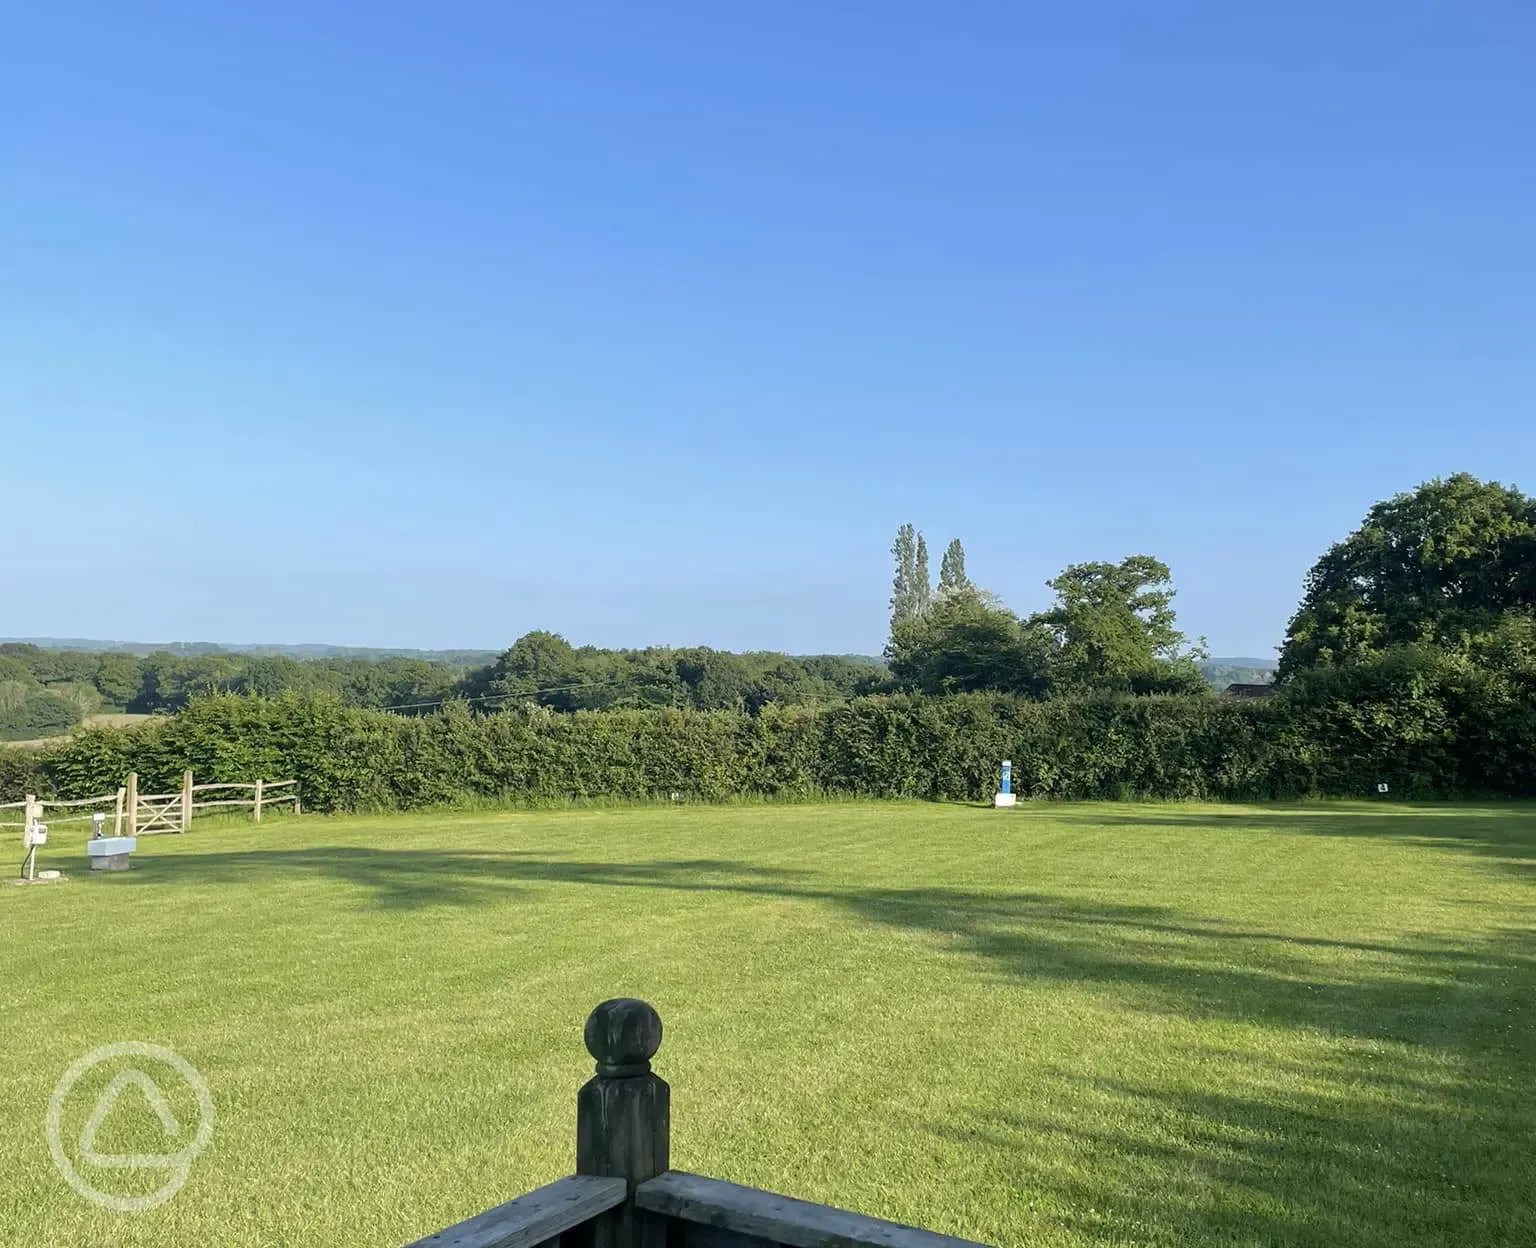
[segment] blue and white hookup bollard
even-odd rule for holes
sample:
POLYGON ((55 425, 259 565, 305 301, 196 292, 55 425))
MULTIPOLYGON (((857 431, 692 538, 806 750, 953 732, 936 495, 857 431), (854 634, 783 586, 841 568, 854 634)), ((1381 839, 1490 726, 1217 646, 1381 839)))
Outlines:
POLYGON ((1000 789, 996 794, 994 800, 994 808, 1006 808, 1013 807, 1016 803, 1016 797, 1011 790, 1011 761, 1003 760, 1001 767, 1000 789))

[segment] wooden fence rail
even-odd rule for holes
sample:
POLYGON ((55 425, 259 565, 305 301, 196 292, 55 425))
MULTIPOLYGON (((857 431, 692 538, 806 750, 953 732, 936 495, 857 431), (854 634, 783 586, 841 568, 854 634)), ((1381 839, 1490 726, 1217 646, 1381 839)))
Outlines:
POLYGON ((22 802, 0 803, 0 810, 20 809, 24 815, 20 822, 0 821, 0 827, 25 827, 35 821, 51 825, 93 821, 97 812, 90 812, 78 815, 60 817, 47 815, 48 808, 75 808, 110 805, 114 824, 114 835, 120 834, 123 820, 126 789, 120 788, 114 793, 88 798, 68 800, 58 799, 40 799, 28 794, 22 802))
POLYGON ((661 1042, 661 1021, 650 1004, 629 998, 600 1003, 586 1021, 585 1043, 596 1062, 596 1074, 577 1094, 576 1173, 416 1242, 409 1248, 979 1248, 973 1242, 669 1168, 670 1088, 649 1066, 661 1042))
POLYGON ((185 771, 181 791, 168 794, 140 794, 137 773, 129 773, 124 785, 114 793, 82 799, 40 799, 28 794, 21 802, 0 803, 0 812, 15 810, 21 813, 20 821, 0 820, 0 828, 24 828, 34 821, 50 825, 93 821, 95 811, 61 817, 47 814, 50 810, 109 806, 114 836, 125 834, 131 836, 186 832, 196 811, 217 808, 250 808, 254 822, 260 822, 264 810, 289 806, 297 814, 301 809, 297 780, 257 780, 253 782, 193 784, 191 771, 185 771), (250 792, 248 797, 198 799, 198 794, 217 790, 250 792))
POLYGON ((253 821, 260 823, 264 809, 290 806, 295 814, 301 810, 297 780, 257 780, 253 782, 223 782, 195 784, 192 771, 185 770, 180 791, 167 794, 139 794, 137 773, 129 773, 126 784, 129 835, 149 835, 167 832, 183 833, 189 830, 193 816, 197 811, 219 808, 246 808, 252 811, 253 821), (230 790, 252 793, 249 797, 216 797, 199 799, 198 794, 230 790))
POLYGON ((250 808, 254 821, 260 823, 264 809, 290 806, 295 813, 301 812, 298 783, 296 779, 273 781, 262 779, 246 783, 194 784, 191 770, 184 772, 181 791, 170 794, 140 794, 137 773, 128 774, 125 784, 114 793, 79 799, 40 799, 28 793, 21 802, 0 803, 0 812, 15 810, 22 814, 21 821, 0 821, 0 828, 21 828, 29 853, 23 864, 23 875, 35 861, 30 829, 39 824, 49 827, 61 824, 95 822, 99 815, 112 817, 114 837, 187 832, 196 811, 217 808, 250 808), (251 793, 251 797, 198 799, 198 793, 230 790, 251 793), (84 809, 82 814, 58 816, 47 813, 51 809, 84 809), (111 810, 87 810, 83 808, 111 806, 111 810))

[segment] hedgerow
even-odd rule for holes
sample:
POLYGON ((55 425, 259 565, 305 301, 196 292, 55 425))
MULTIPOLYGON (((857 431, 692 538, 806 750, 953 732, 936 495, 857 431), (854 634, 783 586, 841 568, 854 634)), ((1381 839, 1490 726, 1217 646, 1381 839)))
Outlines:
POLYGON ((1236 800, 1368 793, 1383 781, 1396 793, 1419 797, 1536 794, 1536 691, 1529 676, 1497 675, 1434 656, 1401 652, 1361 667, 1319 673, 1268 699, 1103 696, 1039 701, 991 695, 865 697, 828 707, 768 705, 755 715, 737 711, 617 710, 553 714, 538 708, 475 716, 460 703, 418 719, 349 707, 333 696, 258 698, 225 695, 195 701, 183 712, 129 729, 82 729, 55 747, 33 753, 0 750, 0 792, 13 801, 23 790, 77 797, 111 791, 133 770, 143 791, 174 791, 187 767, 203 782, 298 778, 307 809, 329 811, 411 809, 465 802, 641 801, 676 795, 702 801, 830 795, 984 801, 994 791, 999 760, 1012 760, 1015 790, 1027 799, 1139 798, 1236 800))

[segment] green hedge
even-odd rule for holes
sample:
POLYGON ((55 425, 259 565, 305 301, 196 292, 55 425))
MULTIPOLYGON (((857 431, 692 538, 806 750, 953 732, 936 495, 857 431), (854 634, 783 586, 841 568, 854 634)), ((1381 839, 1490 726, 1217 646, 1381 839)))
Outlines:
POLYGON ((867 697, 829 708, 767 706, 758 714, 656 710, 472 715, 459 703, 436 715, 412 719, 345 707, 332 697, 267 700, 225 696, 198 701, 178 715, 130 729, 88 729, 26 759, 0 757, 0 791, 12 801, 25 785, 71 797, 110 791, 133 769, 147 791, 174 791, 188 766, 202 782, 297 777, 308 809, 320 810, 410 809, 473 800, 552 802, 583 798, 646 800, 677 793, 694 800, 842 795, 984 801, 994 790, 999 759, 1013 760, 1016 791, 1025 797, 1227 799, 1366 794, 1381 780, 1405 796, 1536 795, 1536 689, 1529 679, 1490 675, 1422 656, 1400 655, 1361 671, 1328 674, 1268 700, 1226 700, 1208 696, 1029 700, 976 694, 945 698, 867 697))

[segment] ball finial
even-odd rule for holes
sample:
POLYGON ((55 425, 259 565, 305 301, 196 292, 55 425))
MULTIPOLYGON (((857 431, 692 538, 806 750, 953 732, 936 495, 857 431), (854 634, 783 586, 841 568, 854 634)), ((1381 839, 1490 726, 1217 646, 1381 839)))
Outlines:
POLYGON ((596 1072, 599 1076, 629 1077, 650 1072, 650 1058, 658 1051, 662 1038, 662 1022, 656 1010, 647 1002, 631 998, 607 1000, 594 1008, 585 1025, 584 1038, 587 1049, 596 1061, 596 1072))

